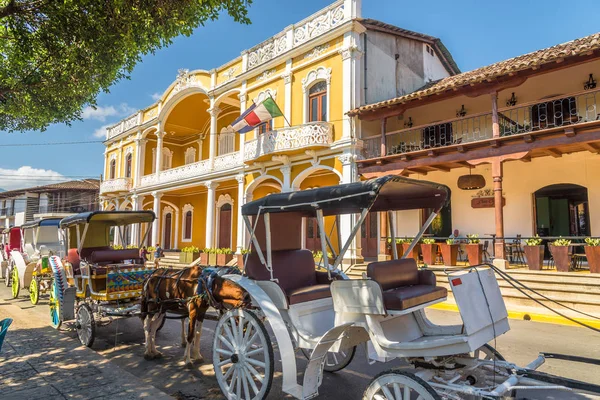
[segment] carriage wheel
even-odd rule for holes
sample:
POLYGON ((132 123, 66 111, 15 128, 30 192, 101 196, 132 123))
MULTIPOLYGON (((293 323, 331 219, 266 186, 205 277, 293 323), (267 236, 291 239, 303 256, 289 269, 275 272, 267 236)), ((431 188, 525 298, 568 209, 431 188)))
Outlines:
POLYGON ((58 290, 60 290, 53 279, 51 286, 49 303, 51 320, 51 326, 56 329, 59 329, 62 323, 61 317, 60 306, 61 308, 60 300, 60 296, 58 290))
MULTIPOLYGON (((335 372, 339 371, 343 369, 349 365, 353 359, 356 351, 356 345, 350 349, 345 349, 338 352, 328 352, 326 358, 324 366, 324 371, 329 372, 335 372)), ((303 355, 310 360, 311 350, 301 348, 303 355)))
POLYGON ((487 360, 506 361, 505 359, 495 348, 488 344, 485 344, 473 352, 473 357, 477 359, 483 360, 487 360))
POLYGON ((33 305, 37 305, 39 301, 39 291, 40 283, 38 279, 37 278, 33 278, 30 284, 29 289, 30 300, 33 305))
POLYGON ((12 272, 11 268, 11 264, 8 264, 7 268, 6 266, 5 277, 5 283, 6 287, 10 287, 11 285, 11 272, 12 272))
POLYGON ((79 339, 82 344, 87 347, 92 347, 95 337, 95 323, 93 313, 90 307, 86 304, 82 304, 77 307, 76 314, 76 328, 79 339))
POLYGON ((264 325, 253 312, 242 309, 231 309, 219 319, 216 329, 213 348, 213 364, 217 380, 222 392, 227 399, 253 399, 260 400, 266 398, 270 390, 274 372, 274 358, 272 344, 264 325))
POLYGON ((387 370, 375 376, 363 394, 363 400, 399 400, 416 398, 422 400, 441 400, 441 398, 431 386, 419 377, 411 373, 398 370, 387 370))
POLYGON ((13 298, 17 298, 19 296, 20 288, 20 283, 18 273, 18 268, 14 264, 11 270, 11 289, 13 298))

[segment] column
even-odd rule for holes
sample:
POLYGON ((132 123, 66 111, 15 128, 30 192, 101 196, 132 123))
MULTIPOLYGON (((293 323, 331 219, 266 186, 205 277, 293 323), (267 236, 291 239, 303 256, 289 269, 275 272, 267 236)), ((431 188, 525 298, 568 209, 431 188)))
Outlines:
POLYGON ((158 177, 159 174, 162 169, 162 155, 163 139, 164 133, 159 130, 156 132, 157 140, 157 145, 155 153, 156 153, 155 166, 155 171, 158 177))
POLYGON ((210 248, 214 247, 214 238, 215 216, 215 200, 216 188, 220 185, 217 183, 212 181, 208 181, 204 183, 208 190, 207 196, 206 229, 206 247, 210 248))
POLYGON ((386 147, 386 135, 385 137, 386 132, 387 122, 387 118, 383 118, 381 121, 381 139, 380 156, 382 157, 386 156, 387 152, 386 147))
MULTIPOLYGON (((351 150, 337 157, 342 164, 342 179, 340 183, 348 183, 357 182, 357 178, 355 166, 355 156, 351 150)), ((340 236, 342 241, 341 246, 350 238, 353 226, 357 223, 357 216, 353 215, 340 215, 340 236)), ((360 252, 358 248, 360 244, 360 234, 356 234, 347 252, 343 255, 344 264, 349 264, 361 258, 360 252)))
POLYGON ((214 105, 214 99, 211 99, 211 108, 208 110, 210 114, 211 118, 210 126, 209 143, 209 166, 212 170, 214 166, 214 159, 216 155, 217 151, 217 141, 218 137, 217 130, 217 124, 218 116, 221 110, 214 105))
POLYGON ((288 122, 291 121, 292 115, 292 74, 291 70, 292 64, 292 59, 288 59, 286 62, 286 68, 285 72, 281 75, 284 80, 284 110, 285 122, 286 126, 289 126, 288 122))
MULTIPOLYGON (((352 31, 344 34, 343 45, 339 52, 342 58, 342 112, 344 116, 351 110, 362 104, 361 99, 364 89, 361 84, 363 71, 360 67, 360 49, 361 45, 359 32, 352 31)), ((342 122, 342 140, 346 140, 350 139, 354 136, 352 130, 352 118, 345 117, 342 122)), ((360 124, 359 119, 354 117, 355 124, 360 124)), ((354 4, 355 0, 349 1, 354 4)))
POLYGON ((283 176, 283 184, 281 190, 283 192, 289 192, 294 190, 291 186, 291 162, 288 156, 284 155, 277 155, 272 157, 272 161, 279 162, 283 164, 280 168, 283 176))
POLYGON ((179 218, 180 218, 178 209, 176 209, 175 212, 175 228, 172 236, 173 238, 173 248, 177 249, 178 247, 178 238, 180 237, 180 233, 178 232, 179 226, 179 218))
MULTIPOLYGON (((132 244, 137 246, 139 241, 139 236, 140 224, 134 224, 131 228, 131 244, 132 244)), ((133 194, 131 197, 132 210, 135 211, 139 210, 139 197, 137 194, 133 194)))
POLYGON ((498 157, 492 161, 492 171, 494 195, 495 225, 496 230, 495 255, 495 259, 505 260, 504 235, 503 210, 502 194, 503 186, 502 188, 503 174, 503 163, 498 157))
POLYGON ((153 206, 153 210, 155 214, 156 218, 153 223, 152 230, 152 241, 151 246, 155 246, 158 242, 160 237, 159 233, 160 223, 159 218, 160 220, 160 200, 163 194, 157 191, 153 191, 152 195, 154 199, 153 206))
POLYGON ((244 203, 245 192, 245 178, 244 174, 240 174, 235 176, 238 183, 238 189, 237 226, 237 247, 236 254, 241 254, 241 251, 244 247, 245 239, 244 241, 245 233, 245 229, 244 222, 242 216, 242 207, 244 203))
MULTIPOLYGON (((246 81, 243 81, 242 86, 242 91, 239 95, 240 105, 240 113, 243 113, 246 109, 246 105, 247 95, 245 91, 246 87, 246 81)), ((240 159, 242 163, 244 159, 245 145, 245 133, 240 133, 238 134, 240 143, 239 147, 240 159)))
POLYGON ((119 178, 123 176, 121 174, 122 154, 122 142, 120 142, 118 146, 118 151, 116 159, 116 174, 115 178, 119 178))
POLYGON ((142 176, 144 175, 144 171, 145 151, 147 140, 142 138, 138 133, 138 137, 135 141, 136 145, 136 161, 134 175, 134 180, 133 187, 136 188, 140 186, 142 176))
POLYGON ((491 94, 492 106, 492 127, 493 137, 495 138, 499 138, 500 136, 499 118, 498 115, 497 93, 498 92, 492 92, 491 94))

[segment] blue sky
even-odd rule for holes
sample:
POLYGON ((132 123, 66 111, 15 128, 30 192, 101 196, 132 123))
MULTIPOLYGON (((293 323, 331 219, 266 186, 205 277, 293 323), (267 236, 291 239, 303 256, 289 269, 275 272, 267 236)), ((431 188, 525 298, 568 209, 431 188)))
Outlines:
MULTIPOLYGON (((471 0, 432 0, 428 1, 386 0, 363 0, 363 17, 378 19, 401 27, 441 38, 452 54, 463 72, 495 62, 597 32, 599 28, 597 18, 600 13, 600 3, 588 0, 574 2, 556 1, 511 0, 500 3, 471 0)), ((115 83, 109 93, 98 96, 98 110, 85 109, 84 120, 75 122, 70 126, 54 125, 44 132, 8 133, 0 131, 0 144, 37 144, 51 142, 99 140, 95 135, 104 126, 115 122, 136 110, 151 104, 156 93, 162 93, 174 79, 179 68, 198 69, 210 69, 223 64, 239 55, 243 49, 247 49, 331 3, 329 0, 255 0, 249 12, 253 23, 248 26, 236 24, 227 15, 198 29, 191 37, 178 37, 171 46, 143 58, 129 79, 115 83)), ((0 147, 0 188, 10 189, 38 185, 61 176, 90 177, 102 174, 104 146, 100 143, 83 145, 0 147)))

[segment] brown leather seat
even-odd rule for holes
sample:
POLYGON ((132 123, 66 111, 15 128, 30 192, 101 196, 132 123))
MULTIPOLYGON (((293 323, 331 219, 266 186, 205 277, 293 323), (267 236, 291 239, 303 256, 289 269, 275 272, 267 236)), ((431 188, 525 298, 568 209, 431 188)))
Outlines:
MULTIPOLYGON (((97 250, 92 252, 87 259, 91 263, 93 263, 93 273, 97 275, 104 275, 107 273, 107 269, 106 265, 123 263, 126 260, 132 260, 135 264, 142 263, 138 260, 139 256, 139 250, 134 248, 135 249, 125 249, 115 250, 111 249, 107 250, 97 250)), ((128 266, 123 266, 123 268, 128 268, 128 266)))
POLYGON ((383 301, 386 309, 399 311, 437 300, 447 297, 447 289, 445 288, 436 286, 436 278, 432 271, 426 270, 419 270, 413 258, 370 263, 367 267, 367 276, 377 282, 381 286, 383 294, 383 301))
MULTIPOLYGON (((330 284, 327 273, 316 271, 314 260, 312 254, 309 250, 300 249, 298 250, 280 250, 272 252, 273 277, 278 279, 278 284, 286 295, 287 300, 290 305, 324 298, 331 297, 330 284)), ((244 266, 245 272, 249 278, 257 280, 270 280, 270 274, 265 265, 261 263, 258 253, 254 252, 249 254, 248 258, 244 266)))
POLYGON ((71 265, 73 271, 73 275, 81 275, 80 268, 80 259, 76 248, 68 249, 67 260, 71 265))

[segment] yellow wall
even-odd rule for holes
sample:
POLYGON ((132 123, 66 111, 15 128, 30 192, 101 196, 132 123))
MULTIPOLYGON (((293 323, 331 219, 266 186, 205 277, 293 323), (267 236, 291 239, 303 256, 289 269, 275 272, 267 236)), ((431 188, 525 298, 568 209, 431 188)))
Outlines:
POLYGON ((241 57, 239 57, 231 62, 230 62, 225 65, 218 68, 217 73, 217 86, 230 80, 232 78, 228 78, 226 74, 232 68, 234 68, 234 72, 232 77, 236 77, 236 76, 241 74, 242 70, 242 61, 241 57))

